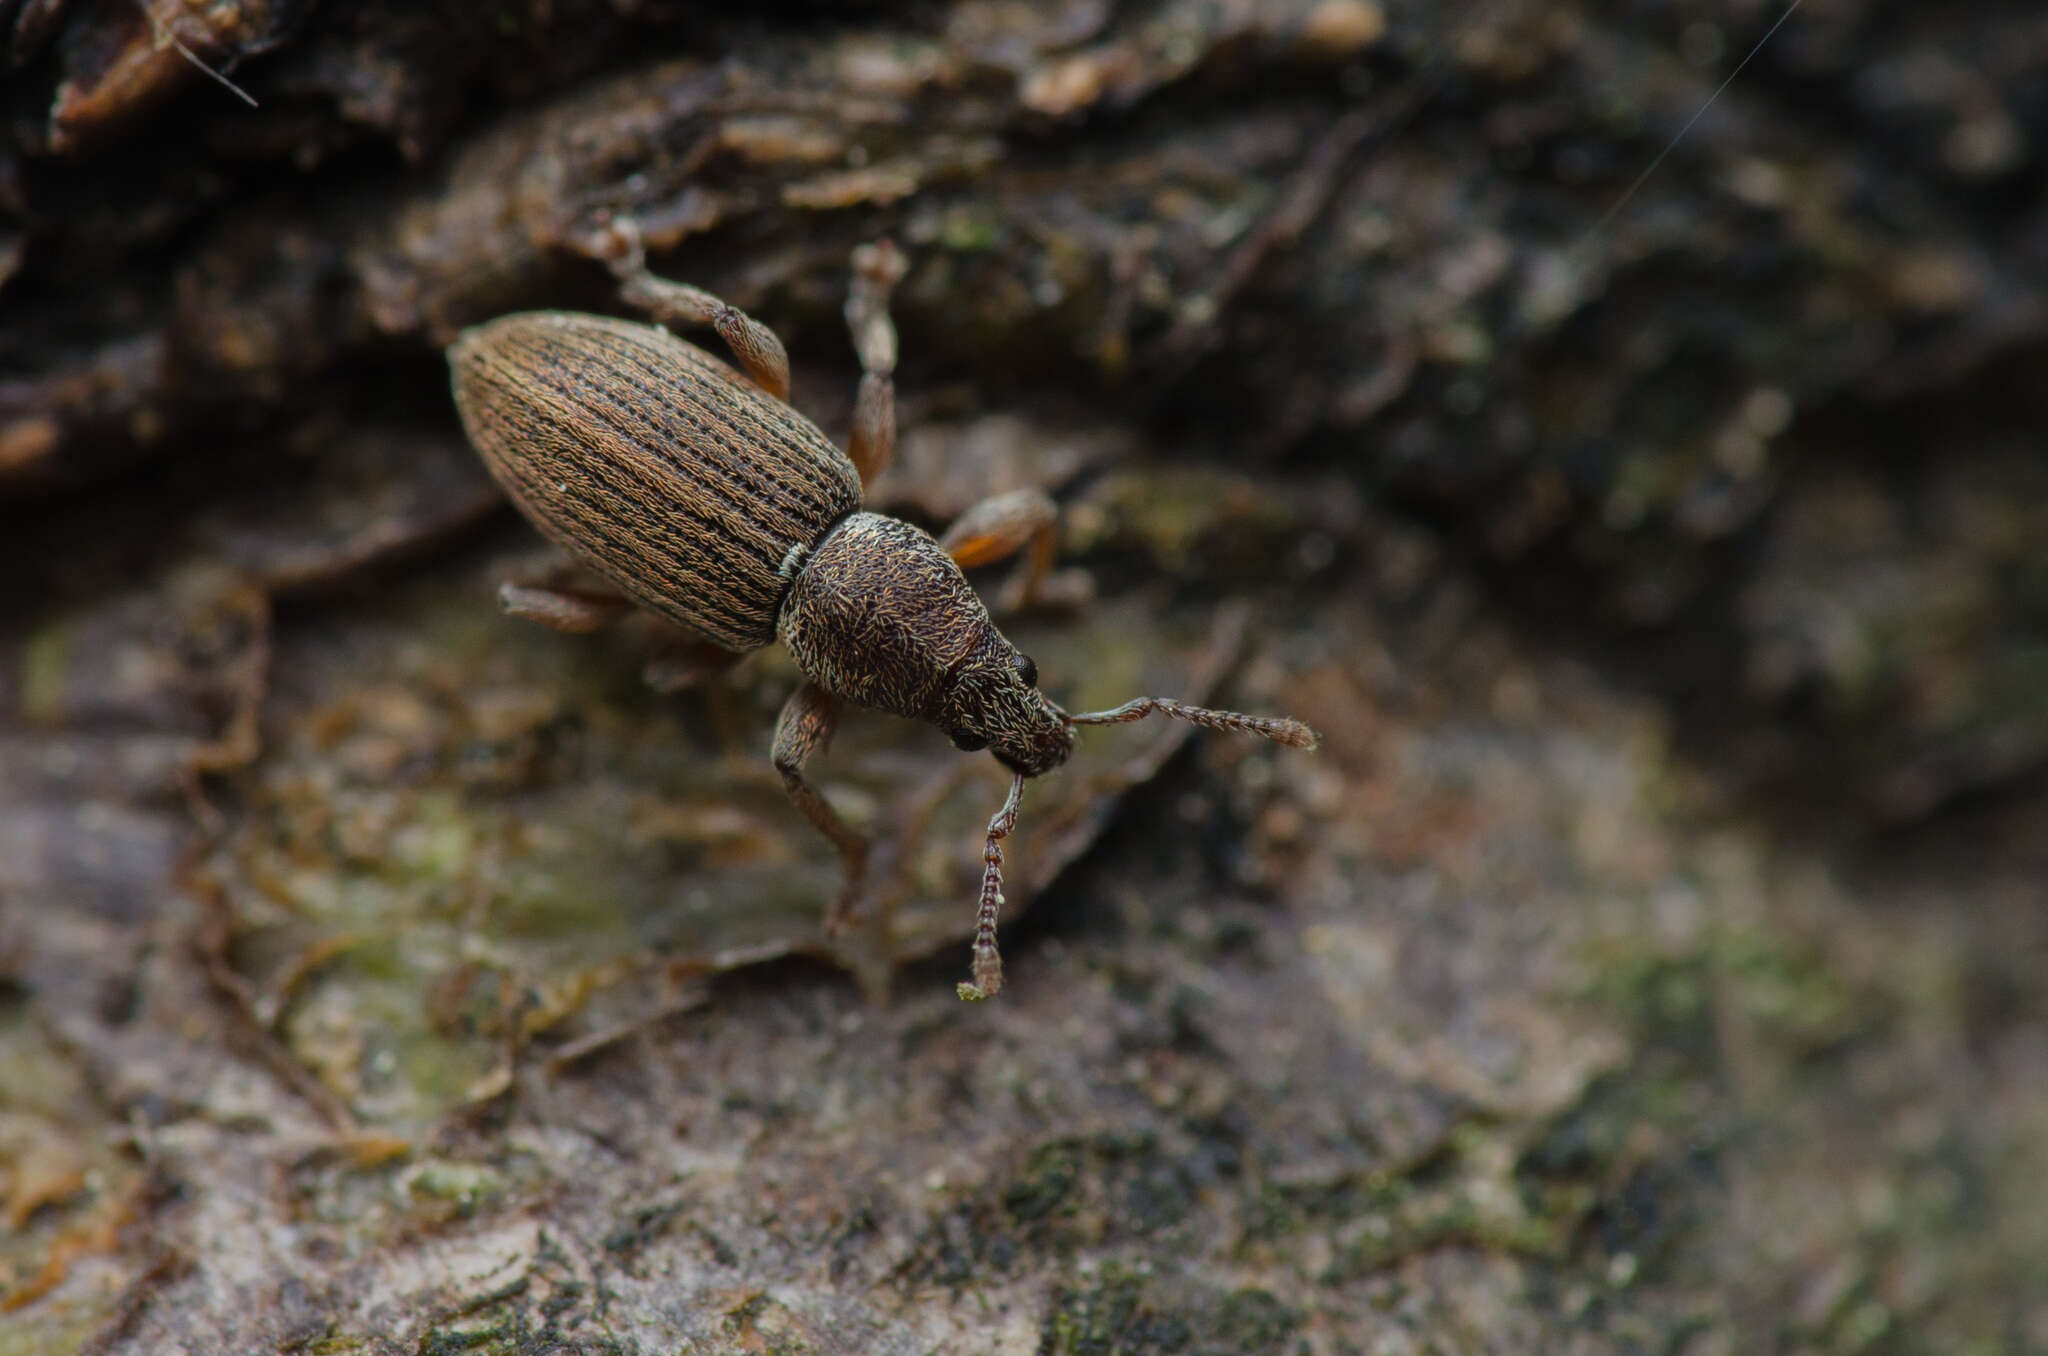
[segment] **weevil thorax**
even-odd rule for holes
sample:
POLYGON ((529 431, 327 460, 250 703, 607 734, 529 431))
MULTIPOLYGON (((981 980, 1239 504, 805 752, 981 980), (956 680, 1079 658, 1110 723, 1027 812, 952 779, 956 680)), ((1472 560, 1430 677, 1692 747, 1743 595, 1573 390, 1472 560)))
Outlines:
POLYGON ((929 534, 901 520, 865 511, 848 515, 806 554, 794 554, 784 567, 793 576, 779 615, 778 632, 804 675, 844 700, 938 725, 963 749, 987 747, 1012 770, 1035 776, 1064 762, 1074 743, 1061 712, 1035 688, 1035 668, 1001 633, 960 569, 929 534))

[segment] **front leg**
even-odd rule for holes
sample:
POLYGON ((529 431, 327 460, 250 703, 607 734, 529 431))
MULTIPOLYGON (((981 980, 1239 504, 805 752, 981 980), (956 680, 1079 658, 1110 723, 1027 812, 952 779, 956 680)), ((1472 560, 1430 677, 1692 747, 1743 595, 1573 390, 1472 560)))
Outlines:
POLYGON ((791 696, 780 713, 774 737, 772 760, 788 795, 813 826, 831 842, 839 854, 845 874, 844 886, 825 916, 826 932, 839 933, 851 923, 865 874, 869 841, 847 824, 801 774, 807 759, 827 746, 836 727, 840 705, 838 699, 808 680, 791 696))
POLYGON ((957 518, 939 540, 939 547, 964 569, 1005 559, 1028 545, 1030 551, 1007 586, 999 603, 1003 611, 1031 607, 1039 602, 1055 556, 1058 509, 1054 501, 1040 490, 1020 490, 988 497, 972 505, 957 518))

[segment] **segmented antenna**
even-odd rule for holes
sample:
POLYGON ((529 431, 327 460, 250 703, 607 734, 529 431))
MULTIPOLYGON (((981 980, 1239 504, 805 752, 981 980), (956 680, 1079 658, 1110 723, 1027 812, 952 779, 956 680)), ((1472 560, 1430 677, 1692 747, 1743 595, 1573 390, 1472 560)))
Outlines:
POLYGON ((1193 706, 1169 698, 1157 697, 1140 697, 1105 711, 1067 715, 1069 725, 1105 725, 1132 722, 1157 712, 1207 729, 1260 736, 1294 749, 1314 750, 1320 742, 1317 733, 1304 723, 1290 718, 1261 716, 1193 706))
POLYGON ((1002 840, 1012 832, 1017 822, 1025 776, 1017 773, 1003 806, 989 822, 985 844, 983 881, 977 912, 972 964, 972 980, 959 983, 955 991, 961 999, 971 1001, 983 1000, 1001 992, 1003 977, 997 935, 1003 899, 1001 892, 1002 840))

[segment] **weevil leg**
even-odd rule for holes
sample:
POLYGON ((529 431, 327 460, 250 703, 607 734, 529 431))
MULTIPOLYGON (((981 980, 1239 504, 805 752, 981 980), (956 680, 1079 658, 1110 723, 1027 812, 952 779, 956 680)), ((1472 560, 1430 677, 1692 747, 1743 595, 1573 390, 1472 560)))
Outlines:
POLYGON ((663 644, 661 652, 647 662, 643 670, 643 679, 649 687, 662 694, 670 694, 699 686, 728 672, 743 656, 707 639, 676 629, 663 644))
POLYGON ((625 597, 589 591, 508 583, 500 585, 499 602, 507 614, 571 634, 589 634, 631 613, 634 605, 625 597))
MULTIPOLYGON (((624 619, 636 610, 636 604, 621 595, 592 589, 540 584, 507 583, 500 585, 499 600, 505 613, 569 634, 589 634, 624 619)), ((695 687, 726 672, 743 656, 692 632, 661 623, 660 650, 643 668, 643 680, 657 692, 668 694, 695 687)))
POLYGON ((869 849, 868 840, 848 825, 801 774, 807 759, 827 746, 836 727, 840 705, 838 699, 814 683, 806 682, 790 697, 780 713, 774 737, 772 760, 788 795, 813 826, 830 841, 839 854, 845 874, 844 887, 827 912, 825 923, 828 934, 842 931, 851 923, 864 879, 869 849))
POLYGON ((898 354, 898 338, 888 310, 889 297, 907 270, 907 260, 893 242, 886 239, 857 247, 852 256, 852 276, 844 313, 863 371, 857 394, 848 451, 866 488, 893 459, 896 423, 893 376, 898 354))
POLYGON ((972 505, 958 517, 939 540, 940 547, 965 569, 1001 560, 1028 546, 1029 553, 1003 591, 999 606, 1008 611, 1038 604, 1055 557, 1058 513, 1056 502, 1040 490, 1020 490, 991 496, 972 505))
POLYGON ((661 278, 647 269, 644 245, 637 227, 629 218, 612 217, 601 226, 595 240, 596 251, 619 281, 621 299, 668 324, 708 324, 718 333, 746 373, 771 396, 786 401, 791 390, 788 354, 778 337, 766 325, 701 288, 661 278))

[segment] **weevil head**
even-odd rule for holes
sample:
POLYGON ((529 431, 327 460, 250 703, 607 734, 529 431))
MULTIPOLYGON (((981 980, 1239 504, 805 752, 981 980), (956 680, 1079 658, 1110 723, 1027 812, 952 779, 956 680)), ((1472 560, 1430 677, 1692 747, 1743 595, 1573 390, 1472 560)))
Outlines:
POLYGON ((988 749, 1001 764, 1025 776, 1038 776, 1064 763, 1073 751, 1076 737, 1063 711, 1037 689, 1037 667, 990 622, 979 644, 953 673, 934 720, 962 750, 988 749))
POLYGON ((1000 632, 957 564, 922 529, 883 515, 859 511, 849 516, 807 553, 793 552, 786 567, 793 577, 779 615, 778 632, 806 677, 847 701, 935 724, 963 750, 987 749, 1011 770, 1033 777, 1065 762, 1075 741, 1065 714, 1037 690, 1037 667, 1000 632))

